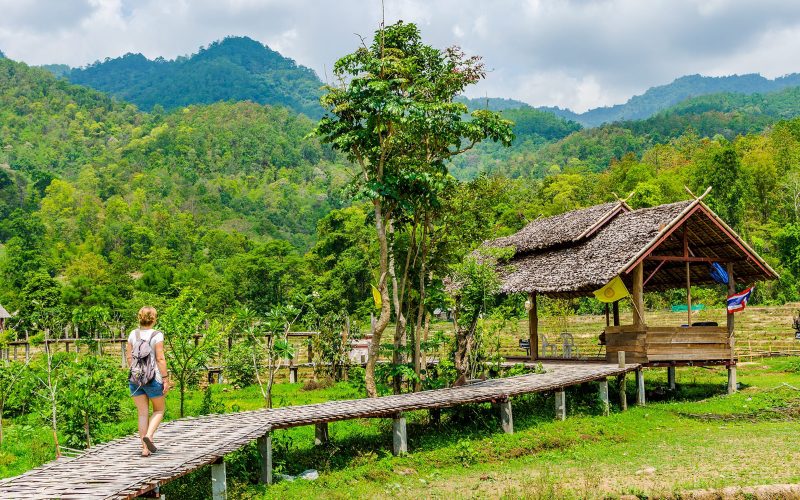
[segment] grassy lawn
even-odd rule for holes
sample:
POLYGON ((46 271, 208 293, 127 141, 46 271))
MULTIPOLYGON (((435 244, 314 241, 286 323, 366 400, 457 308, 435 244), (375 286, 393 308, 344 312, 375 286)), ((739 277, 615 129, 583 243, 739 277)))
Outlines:
POLYGON ((793 482, 800 482, 800 450, 795 446, 800 412, 800 376, 796 371, 800 359, 769 359, 739 367, 741 391, 733 396, 723 395, 726 378, 724 369, 678 368, 678 390, 673 395, 664 390, 665 370, 646 371, 649 405, 603 417, 594 401, 594 386, 568 390, 569 418, 564 422, 553 421, 553 396, 536 396, 514 399, 515 435, 501 434, 495 411, 485 404, 446 413, 441 428, 430 427, 423 412, 411 415, 409 456, 391 457, 389 421, 331 423, 332 444, 326 448, 313 450, 312 428, 276 432, 276 439, 293 442, 286 456, 275 458, 292 475, 312 466, 322 471, 320 480, 285 482, 269 487, 249 486, 236 488, 238 497, 283 498, 421 497, 600 498, 631 494, 658 496, 692 489, 793 482))

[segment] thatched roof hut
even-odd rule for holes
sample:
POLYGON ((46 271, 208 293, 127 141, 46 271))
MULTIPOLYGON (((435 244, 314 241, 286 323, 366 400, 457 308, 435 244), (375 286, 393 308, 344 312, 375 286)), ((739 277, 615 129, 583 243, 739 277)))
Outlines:
MULTIPOLYGON (((635 210, 631 210, 624 202, 608 203, 533 221, 514 235, 485 242, 484 247, 514 247, 515 253, 511 260, 499 266, 503 292, 532 292, 554 296, 576 296, 589 295, 616 276, 621 276, 628 286, 632 285, 631 270, 643 261, 648 290, 661 290, 684 287, 686 282, 685 263, 736 262, 737 279, 750 282, 778 277, 775 271, 699 199, 635 210), (684 233, 688 244, 687 259, 682 256, 684 233), (671 261, 661 257, 677 257, 671 261)), ((707 265, 696 265, 691 268, 691 281, 695 284, 713 284, 707 265)))
POLYGON ((0 319, 7 319, 11 318, 11 316, 4 307, 0 303, 0 319))
MULTIPOLYGON (((710 269, 715 266, 717 281, 724 273, 729 296, 737 292, 736 286, 777 278, 775 271, 717 215, 703 203, 701 198, 632 211, 623 201, 595 206, 533 221, 514 235, 484 242, 484 248, 512 247, 515 251, 512 258, 497 265, 502 292, 527 292, 529 296, 529 338, 531 346, 538 346, 537 295, 560 297, 589 296, 619 276, 630 291, 633 321, 631 325, 620 326, 618 299, 614 304, 613 326, 606 307, 606 328, 600 340, 606 344, 606 359, 613 362, 621 351, 627 353, 628 360, 652 366, 667 366, 673 368, 679 364, 724 364, 729 367, 735 389, 735 357, 733 337, 734 324, 732 312, 728 312, 725 327, 715 322, 696 322, 692 320, 691 285, 716 283, 710 269), (665 290, 685 287, 687 291, 686 324, 670 326, 652 326, 645 321, 644 290, 665 290)), ((538 349, 532 349, 530 355, 533 360, 538 357, 538 349)))

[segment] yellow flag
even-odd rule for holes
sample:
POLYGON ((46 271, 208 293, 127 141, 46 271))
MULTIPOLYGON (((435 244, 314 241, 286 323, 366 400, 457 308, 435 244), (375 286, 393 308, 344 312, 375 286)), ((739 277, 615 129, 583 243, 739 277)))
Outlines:
POLYGON ((614 278, 607 284, 601 288, 593 292, 597 299, 602 302, 614 302, 630 295, 625 285, 619 276, 614 278))
POLYGON ((376 309, 380 309, 382 305, 382 298, 380 293, 378 289, 373 285, 372 286, 372 293, 376 309))

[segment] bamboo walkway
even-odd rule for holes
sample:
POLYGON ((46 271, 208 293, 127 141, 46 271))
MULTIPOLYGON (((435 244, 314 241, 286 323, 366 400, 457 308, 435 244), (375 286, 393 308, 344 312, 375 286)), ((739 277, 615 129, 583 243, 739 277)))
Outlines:
POLYGON ((406 411, 442 408, 489 401, 506 402, 511 397, 538 392, 561 391, 567 387, 620 375, 639 369, 639 365, 629 364, 623 368, 615 364, 580 362, 544 362, 545 373, 487 380, 465 386, 369 399, 348 400, 174 420, 162 425, 156 437, 161 450, 147 458, 140 457, 140 442, 137 436, 129 436, 96 446, 74 458, 54 461, 16 477, 0 480, 0 499, 128 499, 151 492, 162 485, 208 464, 218 463, 226 454, 235 451, 275 430, 358 418, 395 417, 406 411))

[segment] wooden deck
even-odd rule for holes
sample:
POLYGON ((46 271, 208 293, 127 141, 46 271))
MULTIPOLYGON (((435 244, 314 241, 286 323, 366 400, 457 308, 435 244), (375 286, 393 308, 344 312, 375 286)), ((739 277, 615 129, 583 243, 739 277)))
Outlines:
POLYGON ((543 363, 544 373, 488 380, 465 386, 369 399, 349 400, 174 420, 161 425, 156 437, 161 450, 147 458, 140 457, 140 442, 137 436, 130 436, 97 446, 74 458, 54 461, 16 477, 0 480, 0 499, 121 499, 132 498, 149 492, 168 482, 206 465, 218 462, 225 454, 235 451, 273 430, 359 418, 394 417, 405 411, 445 408, 465 404, 492 401, 507 401, 509 397, 538 392, 561 391, 567 387, 626 373, 641 368, 633 363, 621 368, 618 364, 562 361, 543 363))

